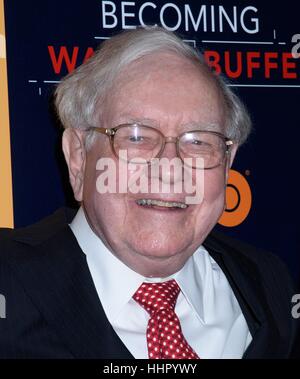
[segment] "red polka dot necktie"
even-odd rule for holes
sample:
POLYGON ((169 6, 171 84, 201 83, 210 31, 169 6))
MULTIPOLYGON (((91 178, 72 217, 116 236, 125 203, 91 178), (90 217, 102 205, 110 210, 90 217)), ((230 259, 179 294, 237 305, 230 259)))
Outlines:
POLYGON ((175 280, 170 280, 163 283, 143 283, 133 296, 133 299, 141 305, 150 315, 150 317, 147 328, 147 340, 149 359, 200 359, 187 342, 183 335, 178 317, 174 311, 175 306, 180 290, 179 286, 175 280))

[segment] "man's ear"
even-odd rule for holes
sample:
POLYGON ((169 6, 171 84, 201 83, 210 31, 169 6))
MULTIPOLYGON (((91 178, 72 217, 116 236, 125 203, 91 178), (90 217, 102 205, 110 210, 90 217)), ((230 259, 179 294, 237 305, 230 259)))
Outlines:
POLYGON ((68 128, 63 132, 62 146, 66 162, 68 166, 69 172, 69 177, 71 185, 73 189, 75 199, 80 202, 83 196, 83 185, 86 156, 84 134, 84 132, 78 129, 68 128))

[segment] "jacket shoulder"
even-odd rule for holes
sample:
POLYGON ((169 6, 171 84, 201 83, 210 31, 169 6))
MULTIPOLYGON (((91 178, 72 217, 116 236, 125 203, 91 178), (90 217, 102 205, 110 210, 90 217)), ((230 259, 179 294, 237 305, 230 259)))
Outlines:
POLYGON ((76 210, 69 208, 60 208, 52 214, 33 224, 25 227, 14 229, 4 228, 0 228, 0 243, 3 241, 17 240, 21 242, 27 242, 34 245, 40 243, 49 238, 67 224, 71 222, 76 213, 76 210))
POLYGON ((276 269, 283 270, 281 269, 287 270, 285 263, 275 254, 271 252, 261 248, 256 247, 246 242, 217 231, 213 231, 209 237, 209 244, 216 246, 229 254, 237 254, 243 259, 250 261, 261 269, 272 266, 276 269))
POLYGON ((27 251, 32 251, 34 247, 48 240, 62 229, 66 227, 67 224, 71 222, 77 211, 69 208, 59 208, 56 212, 34 224, 21 228, 16 229, 0 228, 0 263, 2 264, 10 260, 11 257, 22 255, 27 251))

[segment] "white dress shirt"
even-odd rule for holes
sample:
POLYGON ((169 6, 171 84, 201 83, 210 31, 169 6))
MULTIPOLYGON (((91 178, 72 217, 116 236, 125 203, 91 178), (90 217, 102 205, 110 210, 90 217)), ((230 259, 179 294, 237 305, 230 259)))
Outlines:
POLYGON ((147 278, 132 270, 107 249, 101 240, 89 226, 82 208, 80 208, 70 226, 82 250, 86 254, 88 266, 96 289, 107 318, 115 331, 124 344, 134 357, 138 359, 148 359, 148 354, 146 336, 146 329, 150 315, 131 298, 143 282, 160 282, 175 279, 181 290, 175 307, 175 311, 180 321, 183 333, 187 341, 200 358, 241 358, 252 338, 243 314, 232 290, 223 272, 204 247, 200 246, 188 260, 180 271, 167 278, 147 278))

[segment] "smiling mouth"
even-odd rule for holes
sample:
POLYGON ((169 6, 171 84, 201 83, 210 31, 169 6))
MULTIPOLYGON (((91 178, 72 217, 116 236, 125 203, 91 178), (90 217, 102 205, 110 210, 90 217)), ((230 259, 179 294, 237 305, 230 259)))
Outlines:
POLYGON ((188 208, 188 205, 184 203, 180 202, 171 201, 167 201, 152 199, 138 199, 140 200, 136 200, 136 203, 141 206, 152 206, 164 208, 168 208, 170 209, 175 208, 184 209, 188 208))

